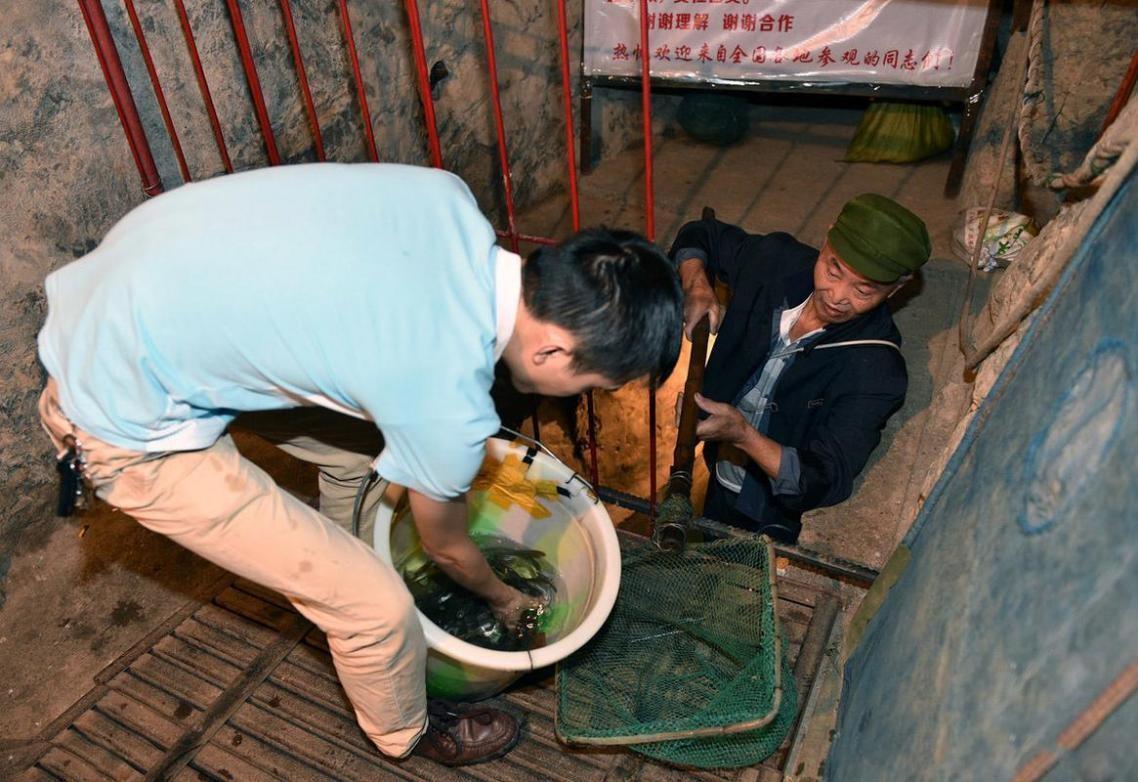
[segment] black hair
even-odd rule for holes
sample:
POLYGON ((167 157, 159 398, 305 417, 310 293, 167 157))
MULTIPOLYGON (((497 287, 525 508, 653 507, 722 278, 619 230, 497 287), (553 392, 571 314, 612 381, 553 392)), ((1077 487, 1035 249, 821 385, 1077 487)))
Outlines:
POLYGON ((535 318, 564 328, 577 339, 571 363, 576 372, 596 372, 620 385, 646 375, 651 383, 660 384, 671 374, 678 357, 682 332, 682 288, 673 264, 660 249, 636 232, 600 228, 582 230, 555 246, 544 246, 531 253, 522 269, 522 290, 525 306, 535 318))

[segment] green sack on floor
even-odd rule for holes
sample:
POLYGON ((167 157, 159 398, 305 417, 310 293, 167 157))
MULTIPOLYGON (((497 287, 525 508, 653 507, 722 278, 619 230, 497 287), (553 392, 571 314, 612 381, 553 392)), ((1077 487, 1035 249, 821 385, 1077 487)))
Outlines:
POLYGON ((873 102, 866 111, 843 160, 850 162, 878 162, 905 163, 917 161, 949 149, 954 142, 954 132, 950 119, 941 107, 925 104, 890 102, 873 102))

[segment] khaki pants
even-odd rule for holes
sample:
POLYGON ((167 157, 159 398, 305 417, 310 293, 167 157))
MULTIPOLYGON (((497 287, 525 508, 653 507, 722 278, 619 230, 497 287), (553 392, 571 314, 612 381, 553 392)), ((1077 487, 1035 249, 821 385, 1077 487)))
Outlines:
POLYGON ((322 410, 311 409, 254 415, 244 422, 288 452, 320 466, 321 514, 278 487, 269 475, 240 455, 228 434, 201 451, 144 454, 109 445, 76 428, 60 409, 55 381, 50 379, 39 401, 42 423, 58 449, 65 435, 75 435, 87 459, 87 475, 100 499, 208 560, 240 576, 284 594, 301 614, 325 631, 336 669, 365 734, 387 755, 406 755, 426 729, 425 643, 411 597, 395 570, 347 531, 356 490, 375 453, 352 449, 376 434, 368 424, 366 436, 352 435, 352 419, 322 410), (294 425, 305 428, 303 436, 290 431, 294 425))

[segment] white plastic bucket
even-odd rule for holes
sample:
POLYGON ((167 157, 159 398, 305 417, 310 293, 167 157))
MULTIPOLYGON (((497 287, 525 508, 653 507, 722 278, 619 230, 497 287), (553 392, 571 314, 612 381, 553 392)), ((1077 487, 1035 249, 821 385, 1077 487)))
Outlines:
MULTIPOLYGON (((551 455, 523 442, 493 438, 487 442, 487 457, 468 497, 469 529, 472 534, 492 534, 544 552, 562 584, 548 621, 546 645, 527 652, 503 652, 480 647, 451 636, 419 612, 428 648, 427 687, 431 696, 474 701, 497 694, 524 673, 560 661, 584 645, 602 627, 615 602, 620 582, 620 550, 611 518, 586 482, 551 455)), ((396 566, 409 558, 424 558, 403 490, 391 485, 384 494, 376 516, 372 543, 379 556, 396 566)))

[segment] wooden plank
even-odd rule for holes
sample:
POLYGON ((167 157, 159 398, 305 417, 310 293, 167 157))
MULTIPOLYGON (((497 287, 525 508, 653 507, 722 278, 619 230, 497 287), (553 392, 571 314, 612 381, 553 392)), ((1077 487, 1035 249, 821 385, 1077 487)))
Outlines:
POLYGON ((191 619, 179 626, 172 635, 177 638, 209 652, 231 664, 241 667, 248 666, 256 656, 261 646, 256 646, 243 639, 236 638, 231 634, 207 624, 191 619))
POLYGON ((715 773, 703 770, 674 768, 652 760, 646 760, 637 778, 641 782, 687 782, 695 779, 701 782, 721 782, 722 778, 715 773))
POLYGON ((207 604, 193 614, 193 619, 197 622, 207 625, 231 636, 236 640, 244 642, 258 649, 263 647, 272 641, 277 635, 277 631, 254 622, 239 615, 212 604, 207 604))
POLYGON ((167 718, 151 707, 138 701, 127 695, 113 690, 103 697, 96 706, 101 712, 111 717, 123 727, 165 749, 172 745, 185 731, 185 727, 167 718))
POLYGON ((335 782, 332 778, 307 765, 298 764, 286 757, 271 751, 267 753, 249 752, 259 742, 223 726, 211 742, 201 748, 183 773, 186 780, 200 780, 204 774, 212 778, 250 782, 269 782, 273 780, 286 780, 290 782, 335 782))
POLYGON ((499 764, 501 771, 517 771, 519 780, 526 782, 535 779, 557 780, 561 782, 583 782, 587 780, 603 780, 609 768, 616 763, 615 758, 593 758, 588 752, 563 750, 563 745, 556 744, 552 746, 545 742, 537 741, 531 733, 523 739, 499 764))
MULTIPOLYGON (((372 745, 358 726, 353 712, 347 709, 331 708, 298 695, 271 682, 266 682, 255 694, 252 702, 265 711, 287 720, 323 739, 346 747, 350 746, 366 752, 372 752, 372 745)), ((246 717, 254 712, 241 712, 246 717)), ((232 725, 241 726, 235 720, 232 725)))
POLYGON ((104 774, 100 770, 83 758, 57 746, 53 747, 39 759, 37 765, 54 776, 66 782, 108 782, 112 779, 104 774))
POLYGON ((306 644, 321 650, 329 654, 330 651, 325 634, 317 628, 314 628, 305 639, 306 644))
MULTIPOLYGON (((569 750, 557 741, 554 735, 552 715, 547 716, 528 714, 525 740, 510 754, 511 762, 523 768, 524 778, 532 779, 535 773, 547 773, 550 779, 578 780, 592 777, 597 770, 604 770, 616 762, 611 754, 594 755, 590 753, 569 750)), ((344 746, 351 746, 368 753, 372 752, 371 744, 357 726, 354 715, 349 709, 331 710, 327 705, 313 702, 269 681, 253 698, 257 705, 282 717, 327 741, 344 746)), ((514 770, 503 768, 503 774, 514 770)))
POLYGON ((144 682, 184 700, 196 708, 203 710, 219 696, 222 690, 218 685, 169 661, 150 654, 141 658, 131 666, 130 673, 144 682))
POLYGON ((779 606, 778 616, 780 623, 796 623, 805 626, 809 625, 813 613, 813 609, 808 609, 798 604, 789 602, 779 606))
POLYGON ((606 769, 589 766, 571 768, 560 764, 552 757, 547 758, 545 763, 536 762, 518 753, 523 747, 520 745, 504 757, 492 762, 469 767, 467 772, 484 782, 533 782, 533 780, 549 780, 549 782, 603 782, 606 776, 606 769))
POLYGON ((171 636, 167 636, 154 646, 151 653, 153 656, 179 666, 203 679, 224 688, 234 683, 242 674, 243 668, 227 662, 216 656, 171 636))
POLYGON ((233 588, 266 602, 289 611, 293 611, 294 607, 288 599, 280 593, 250 580, 240 577, 234 580, 233 588))
POLYGON ((352 711, 349 701, 338 681, 313 673, 286 660, 274 672, 269 681, 274 684, 303 696, 317 703, 323 704, 334 710, 352 711))
POLYGON ((308 782, 308 776, 292 777, 292 778, 273 775, 253 765, 247 763, 242 759, 226 753, 222 749, 207 745, 195 753, 195 760, 176 773, 172 779, 176 782, 205 782, 209 780, 217 780, 221 782, 279 782, 284 779, 290 782, 308 782))
POLYGON ((257 656, 202 714, 200 724, 190 731, 183 732, 170 747, 158 763, 147 771, 146 780, 163 780, 178 773, 192 758, 191 752, 206 743, 248 699, 301 640, 312 625, 294 612, 288 615, 289 623, 272 643, 260 651, 257 656))
POLYGON ((51 742, 55 745, 85 759, 99 770, 108 778, 117 782, 134 782, 142 778, 142 774, 119 756, 89 741, 78 732, 69 727, 58 734, 51 742))
POLYGON ((169 720, 185 728, 193 725, 201 709, 190 702, 148 682, 133 674, 128 670, 115 677, 109 684, 112 690, 129 696, 153 708, 169 720))
POLYGON ((143 772, 159 760, 162 756, 162 750, 152 742, 129 731, 97 709, 92 709, 79 716, 73 724, 75 730, 89 741, 120 757, 138 771, 143 772))
POLYGON ((786 577, 778 577, 776 581, 776 589, 778 601, 785 601, 812 608, 816 601, 820 590, 806 583, 786 577))
POLYGON ((247 619, 274 630, 281 631, 293 624, 296 613, 292 610, 273 605, 257 597, 242 591, 230 588, 218 595, 213 602, 218 606, 228 610, 239 616, 247 619))
POLYGON ((288 662, 338 684, 338 679, 330 654, 305 644, 300 644, 287 659, 288 662))
MULTIPOLYGON (((311 733, 283 718, 254 704, 246 703, 230 717, 229 726, 303 762, 321 769, 338 780, 368 782, 375 779, 376 765, 380 758, 377 750, 339 746, 311 733)), ((415 779, 401 767, 399 777, 407 779, 415 779)))
POLYGON ((59 778, 51 774, 38 766, 32 766, 21 773, 15 780, 15 782, 59 782, 59 778))
POLYGON ((556 710, 556 695, 553 688, 527 687, 522 689, 512 690, 501 698, 508 703, 527 712, 529 716, 542 717, 553 720, 556 710))
POLYGON ((808 625, 796 622, 785 622, 780 625, 781 633, 784 638, 790 643, 795 644, 800 644, 807 633, 808 625))

